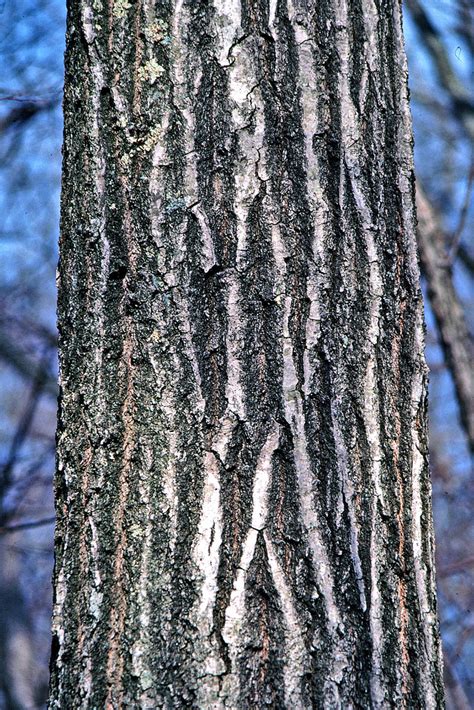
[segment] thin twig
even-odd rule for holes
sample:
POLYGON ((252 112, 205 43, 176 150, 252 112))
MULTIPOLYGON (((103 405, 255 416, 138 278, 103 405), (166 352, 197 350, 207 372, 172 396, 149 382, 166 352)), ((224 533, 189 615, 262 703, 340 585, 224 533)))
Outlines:
POLYGON ((42 519, 35 521, 31 521, 8 526, 0 527, 0 535, 11 533, 21 530, 29 529, 47 525, 55 523, 55 517, 53 516, 51 517, 42 519))
POLYGON ((458 224, 451 237, 448 255, 448 261, 450 265, 452 265, 457 255, 469 210, 472 191, 474 184, 474 151, 473 153, 466 187, 466 191, 459 217, 458 224))

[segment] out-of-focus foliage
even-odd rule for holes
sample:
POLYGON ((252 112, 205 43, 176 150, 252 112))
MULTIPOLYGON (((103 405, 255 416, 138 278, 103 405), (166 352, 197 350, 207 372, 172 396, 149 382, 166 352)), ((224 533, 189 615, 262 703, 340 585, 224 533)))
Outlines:
MULTIPOLYGON (((55 277, 59 215, 61 116, 65 6, 64 0, 0 0, 0 281, 0 708, 44 708, 46 694, 51 596, 54 441, 56 390, 55 277)), ((451 283, 471 335, 474 330, 473 302, 474 246, 468 241, 474 226, 474 90, 473 81, 474 13, 471 0, 406 0, 405 25, 411 77, 412 106, 416 143, 415 155, 417 174, 440 237, 442 284, 451 283)), ((445 652, 449 709, 467 709, 474 700, 474 481, 465 427, 460 426, 458 389, 454 388, 449 350, 440 346, 439 324, 427 298, 427 352, 431 373, 431 446, 441 625, 445 652)), ((425 293, 431 292, 425 277, 425 293)))

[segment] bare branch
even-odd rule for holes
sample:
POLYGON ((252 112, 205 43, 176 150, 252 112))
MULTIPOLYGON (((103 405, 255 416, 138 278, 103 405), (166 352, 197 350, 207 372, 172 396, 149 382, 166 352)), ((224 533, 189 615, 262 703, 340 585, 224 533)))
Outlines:
POLYGON ((453 264, 459 250, 461 238, 466 224, 474 182, 474 154, 470 166, 465 195, 458 220, 458 224, 451 238, 451 243, 449 247, 449 260, 451 264, 453 264))
POLYGON ((51 524, 55 523, 55 516, 50 517, 35 521, 30 521, 23 523, 0 527, 0 535, 16 532, 22 530, 40 527, 51 524))
POLYGON ((446 577, 456 573, 464 571, 468 568, 474 566, 474 556, 470 556, 470 557, 459 560, 449 565, 437 569, 437 573, 438 577, 446 577))
MULTIPOLYGON (((29 380, 34 379, 37 375, 37 364, 31 361, 31 359, 18 347, 0 330, 0 359, 12 366, 20 375, 29 380)), ((43 381, 43 391, 54 398, 57 398, 58 389, 56 379, 45 371, 43 381)))
MULTIPOLYGON (((29 434, 42 392, 47 374, 47 350, 37 368, 33 378, 31 390, 25 410, 20 418, 17 428, 13 437, 6 461, 0 468, 0 500, 2 507, 5 494, 11 484, 13 471, 21 449, 29 434)), ((0 511, 0 521, 4 522, 4 510, 0 511)))
POLYGON ((453 69, 440 34, 423 7, 418 0, 406 0, 406 4, 436 68, 440 83, 451 99, 453 116, 461 123, 469 138, 474 139, 474 101, 472 97, 463 85, 453 69))
POLYGON ((461 243, 458 250, 458 255, 466 269, 474 275, 474 257, 465 246, 461 243))
POLYGON ((40 112, 54 108, 59 102, 57 97, 52 99, 42 100, 29 100, 21 102, 19 106, 16 106, 0 120, 0 134, 10 128, 17 125, 26 123, 34 116, 40 112))
POLYGON ((447 260, 445 250, 446 238, 442 231, 438 217, 418 182, 417 190, 418 238, 422 270, 427 282, 429 298, 436 321, 442 347, 453 378, 459 405, 461 421, 467 436, 470 448, 474 453, 474 385, 472 367, 474 359, 473 344, 467 326, 463 309, 453 285, 451 269, 447 260))
POLYGON ((454 710, 470 710, 471 706, 463 688, 457 678, 447 653, 445 651, 444 656, 444 677, 447 694, 447 698, 450 702, 450 707, 454 710))

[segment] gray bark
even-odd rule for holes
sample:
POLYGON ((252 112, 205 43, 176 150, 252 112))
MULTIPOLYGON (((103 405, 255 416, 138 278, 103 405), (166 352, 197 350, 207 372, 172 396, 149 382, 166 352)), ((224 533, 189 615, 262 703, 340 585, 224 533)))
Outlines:
POLYGON ((70 0, 66 60, 64 157, 59 282, 61 388, 58 437, 56 566, 51 708, 443 708, 426 433, 426 369, 423 352, 423 319, 415 241, 412 144, 399 2, 344 0, 179 0, 175 2, 70 0))

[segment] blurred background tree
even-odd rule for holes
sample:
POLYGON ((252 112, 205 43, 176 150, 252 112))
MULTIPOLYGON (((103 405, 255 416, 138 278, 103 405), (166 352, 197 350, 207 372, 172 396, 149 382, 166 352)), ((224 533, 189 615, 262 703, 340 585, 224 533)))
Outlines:
POLYGON ((0 0, 0 246, 0 707, 17 709, 44 707, 47 689, 50 627, 53 514, 52 478, 54 467, 54 440, 56 395, 55 276, 59 211, 62 85, 65 8, 61 0, 0 0))
MULTIPOLYGON (((60 153, 62 135, 61 102, 65 16, 65 0, 0 0, 0 289, 0 709, 44 708, 46 700, 50 643, 51 584, 54 509, 52 488, 56 394, 55 277, 59 217, 60 153)), ((441 627, 443 637, 448 708, 463 710, 474 705, 474 486, 472 455, 474 450, 473 313, 474 246, 470 237, 474 232, 474 9, 471 0, 406 0, 405 15, 406 42, 410 68, 419 222, 419 243, 426 304, 428 362, 431 372, 431 453, 441 627)))

